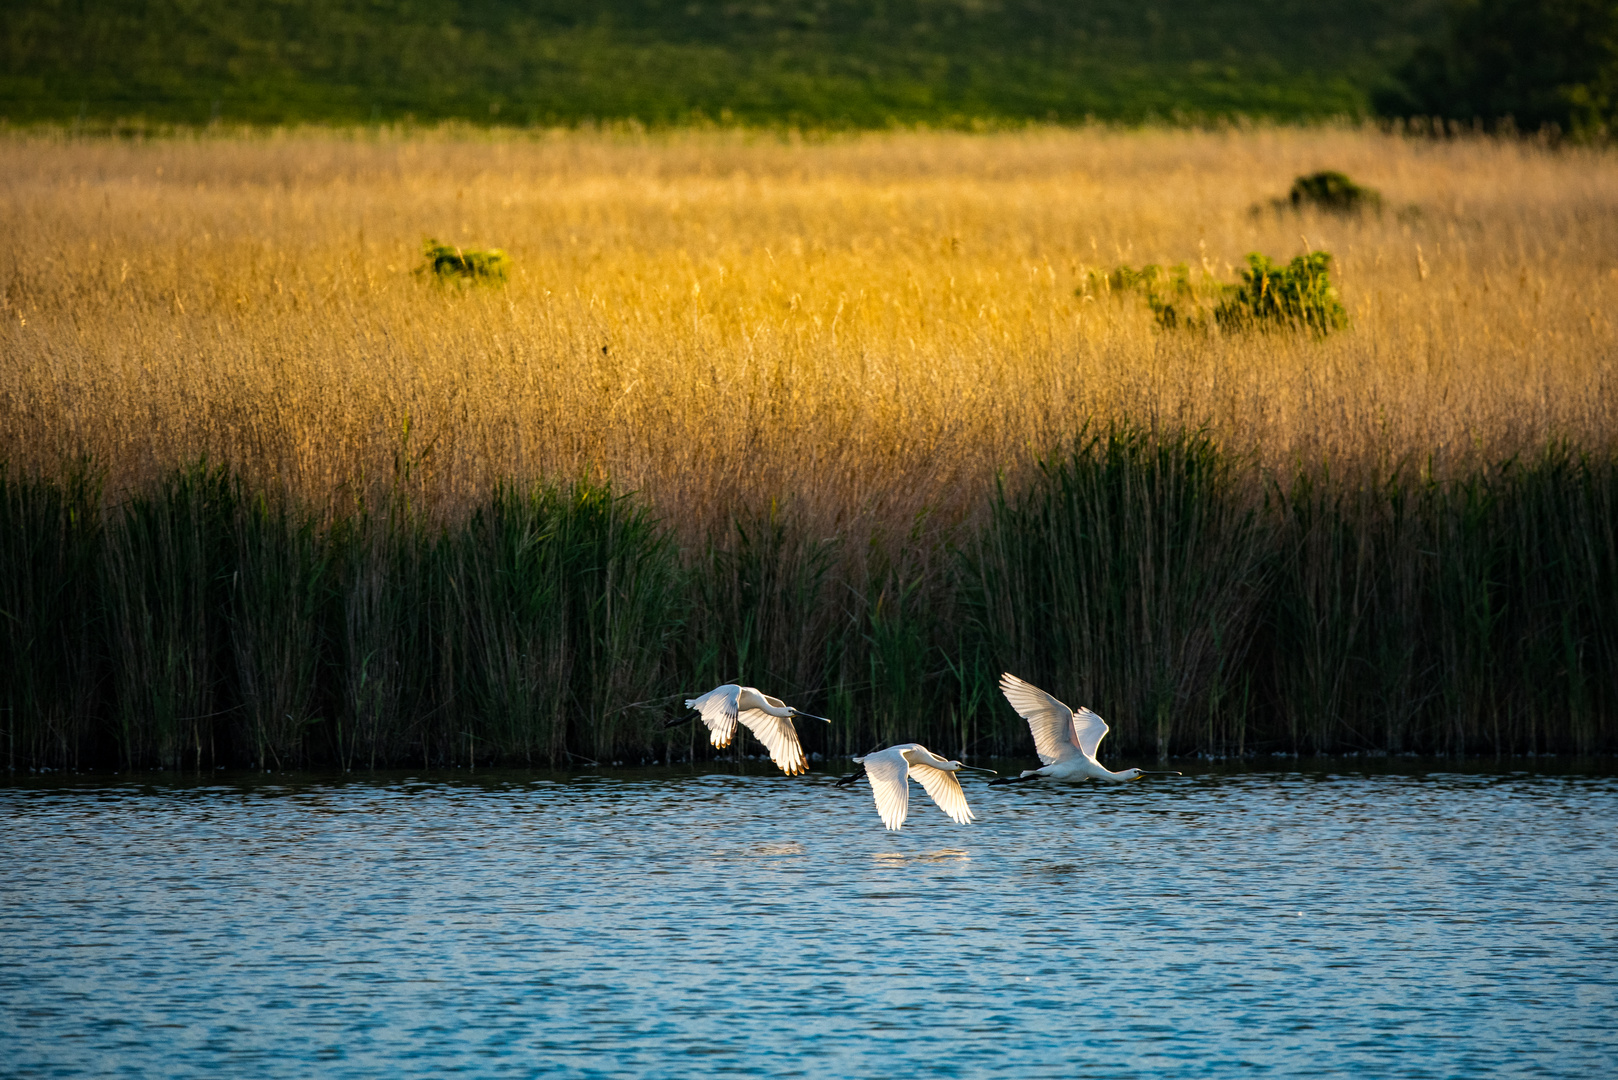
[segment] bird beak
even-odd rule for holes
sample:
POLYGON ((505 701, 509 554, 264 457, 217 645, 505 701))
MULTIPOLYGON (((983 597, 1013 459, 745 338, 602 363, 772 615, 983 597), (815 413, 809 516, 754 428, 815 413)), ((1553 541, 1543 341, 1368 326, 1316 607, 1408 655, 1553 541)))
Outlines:
POLYGON ((1142 770, 1140 775, 1164 775, 1183 776, 1183 773, 1176 771, 1148 771, 1142 770))
POLYGON ((809 718, 822 720, 828 724, 833 723, 828 718, 796 711, 795 710, 794 715, 799 716, 803 716, 809 718))
POLYGON ((980 767, 969 766, 962 763, 957 763, 961 769, 968 769, 968 770, 985 772, 991 775, 998 775, 996 770, 980 767))

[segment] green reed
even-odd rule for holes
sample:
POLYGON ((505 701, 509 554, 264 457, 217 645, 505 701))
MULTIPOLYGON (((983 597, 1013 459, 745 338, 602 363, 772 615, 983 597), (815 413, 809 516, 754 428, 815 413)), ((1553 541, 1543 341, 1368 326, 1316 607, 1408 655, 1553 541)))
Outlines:
POLYGON ((782 504, 740 515, 701 552, 684 551, 636 498, 585 483, 500 486, 464 520, 443 524, 394 489, 346 512, 315 514, 202 463, 120 503, 107 504, 92 468, 80 465, 53 480, 0 473, 0 698, 8 767, 164 768, 531 764, 718 756, 694 728, 663 729, 684 697, 730 679, 756 684, 836 723, 802 725, 808 749, 836 755, 909 738, 958 754, 1031 753, 1027 733, 994 688, 1008 668, 1109 719, 1113 754, 1611 752, 1618 729, 1618 460, 1561 443, 1442 481, 1426 461, 1368 467, 1302 462, 1278 475, 1230 453, 1202 433, 1118 426, 1081 432, 1019 483, 1005 482, 978 526, 949 533, 924 523, 857 553, 806 531, 782 504))
POLYGON ((1070 448, 1044 461, 1032 486, 1014 496, 1001 491, 990 526, 973 555, 971 588, 984 650, 1018 673, 1077 704, 1089 704, 1108 716, 1120 744, 1164 755, 1187 744, 1228 753, 1243 744, 1229 703, 1271 586, 1266 533, 1240 486, 1236 463, 1202 435, 1117 428, 1079 437, 1070 448))
POLYGON ((76 767, 93 763, 82 755, 95 744, 96 688, 102 665, 97 661, 102 629, 95 615, 99 560, 105 548, 98 476, 83 463, 77 463, 57 482, 39 482, 15 476, 0 465, 0 709, 4 710, 6 767, 10 770, 41 765, 76 767))
POLYGON ((152 492, 135 496, 121 507, 106 532, 100 589, 119 757, 127 768, 147 761, 173 769, 188 760, 200 769, 204 756, 217 757, 215 701, 223 671, 222 648, 230 605, 227 583, 233 566, 230 538, 238 487, 225 471, 202 464, 174 475, 152 492))
POLYGON ((322 607, 332 583, 332 549, 308 517, 262 494, 237 500, 232 527, 235 560, 229 587, 229 639, 240 717, 234 729, 233 759, 278 769, 297 767, 307 762, 306 729, 319 722, 317 698, 323 659, 329 656, 322 607))

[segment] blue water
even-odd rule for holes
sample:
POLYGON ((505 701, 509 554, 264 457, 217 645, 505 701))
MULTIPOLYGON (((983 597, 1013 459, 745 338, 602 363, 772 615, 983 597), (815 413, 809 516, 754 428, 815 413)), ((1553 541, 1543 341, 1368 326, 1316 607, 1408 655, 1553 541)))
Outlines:
POLYGON ((835 790, 826 777, 652 770, 577 777, 518 775, 153 786, 106 780, 0 787, 0 1073, 10 1076, 440 1077, 445 1076, 1303 1076, 1430 1077, 1614 1075, 1618 1062, 1618 777, 1562 773, 1344 771, 1215 772, 1109 788, 966 787, 980 822, 955 826, 913 788, 911 818, 901 834, 884 832, 867 789, 835 790))

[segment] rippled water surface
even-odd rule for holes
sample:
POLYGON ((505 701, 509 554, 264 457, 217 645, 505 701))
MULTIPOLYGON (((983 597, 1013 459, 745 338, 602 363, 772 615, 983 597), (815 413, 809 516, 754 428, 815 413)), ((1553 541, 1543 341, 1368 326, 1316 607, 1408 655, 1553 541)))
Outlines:
POLYGON ((905 831, 884 833, 866 786, 838 791, 822 776, 644 771, 577 777, 514 775, 149 786, 114 779, 0 787, 0 1074, 22 1076, 839 1076, 1603 1076, 1618 1068, 1618 777, 1545 772, 1367 772, 1339 771, 1213 772, 1116 788, 966 787, 980 822, 957 827, 915 791, 905 831))

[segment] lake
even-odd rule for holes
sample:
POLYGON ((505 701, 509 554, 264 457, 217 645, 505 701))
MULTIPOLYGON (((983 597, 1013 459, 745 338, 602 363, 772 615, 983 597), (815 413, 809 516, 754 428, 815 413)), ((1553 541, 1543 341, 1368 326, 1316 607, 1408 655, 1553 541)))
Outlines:
POLYGON ((883 831, 866 782, 839 791, 827 772, 787 779, 758 764, 679 769, 185 780, 113 777, 17 778, 0 790, 0 1073, 10 1076, 325 1077, 559 1076, 1436 1077, 1613 1075, 1618 1059, 1618 775, 1538 760, 1491 768, 1412 762, 1280 762, 1276 768, 1218 767, 1116 787, 964 784, 978 823, 954 825, 913 784, 910 819, 900 834, 883 831))

